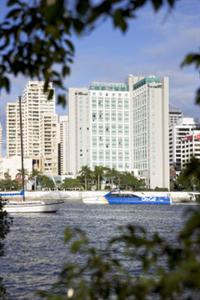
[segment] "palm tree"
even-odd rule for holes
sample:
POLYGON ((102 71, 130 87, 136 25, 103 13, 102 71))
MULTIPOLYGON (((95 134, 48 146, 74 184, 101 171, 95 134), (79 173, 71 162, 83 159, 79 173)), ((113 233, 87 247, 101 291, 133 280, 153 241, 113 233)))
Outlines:
POLYGON ((36 192, 37 188, 38 178, 42 175, 41 171, 37 170, 38 169, 33 169, 31 174, 29 175, 29 179, 34 181, 34 184, 33 188, 36 192))
POLYGON ((84 178, 84 187, 86 191, 88 188, 88 181, 92 176, 92 172, 90 168, 86 165, 87 166, 82 166, 80 172, 79 170, 80 177, 84 178))
POLYGON ((11 179, 11 177, 9 173, 9 169, 8 171, 4 173, 4 179, 11 179))
POLYGON ((110 169, 111 168, 105 168, 106 172, 105 177, 106 175, 106 177, 109 181, 109 183, 112 190, 114 183, 115 179, 119 176, 119 172, 114 168, 110 169))
POLYGON ((96 186, 97 190, 101 190, 101 183, 104 173, 104 172, 106 168, 102 166, 95 166, 94 172, 93 172, 96 179, 96 186))
POLYGON ((31 175, 30 173, 30 177, 31 179, 37 176, 42 175, 41 171, 37 170, 38 169, 33 169, 31 175))
MULTIPOLYGON (((17 169, 18 173, 17 171, 16 177, 19 177, 17 176, 22 177, 22 169, 17 169)), ((27 176, 28 174, 28 170, 26 169, 24 169, 24 176, 27 176)))
POLYGON ((136 177, 131 173, 126 171, 122 173, 120 177, 121 177, 120 180, 121 186, 127 190, 130 189, 135 190, 140 189, 141 186, 145 184, 144 183, 143 180, 136 179, 138 178, 136 177))

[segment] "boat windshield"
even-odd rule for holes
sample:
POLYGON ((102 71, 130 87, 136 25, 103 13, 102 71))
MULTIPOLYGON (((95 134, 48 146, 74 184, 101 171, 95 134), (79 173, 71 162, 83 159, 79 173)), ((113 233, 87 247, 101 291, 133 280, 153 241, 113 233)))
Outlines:
POLYGON ((108 196, 111 198, 135 198, 139 199, 142 198, 134 194, 120 193, 122 192, 118 193, 110 193, 108 196))

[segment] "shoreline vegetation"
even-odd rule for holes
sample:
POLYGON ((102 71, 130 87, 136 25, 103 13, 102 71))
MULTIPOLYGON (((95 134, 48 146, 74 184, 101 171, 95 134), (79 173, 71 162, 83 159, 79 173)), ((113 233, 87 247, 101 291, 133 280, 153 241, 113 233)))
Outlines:
MULTIPOLYGON (((200 190, 200 183, 198 174, 194 174, 190 177, 187 170, 189 170, 198 164, 198 159, 192 158, 191 163, 187 166, 177 175, 176 172, 170 175, 170 189, 163 187, 156 187, 153 189, 149 189, 144 178, 140 178, 133 173, 135 172, 123 171, 119 171, 115 169, 101 166, 95 166, 94 170, 92 170, 87 166, 82 166, 76 177, 72 174, 68 174, 55 176, 48 176, 41 173, 40 171, 34 170, 30 173, 25 169, 25 191, 52 191, 56 190, 63 191, 107 191, 115 189, 136 191, 141 192, 183 192, 195 192, 200 190)), ((22 186, 22 173, 20 169, 16 175, 15 179, 11 178, 9 172, 4 173, 4 178, 0 178, 0 192, 13 191, 20 190, 22 186)))

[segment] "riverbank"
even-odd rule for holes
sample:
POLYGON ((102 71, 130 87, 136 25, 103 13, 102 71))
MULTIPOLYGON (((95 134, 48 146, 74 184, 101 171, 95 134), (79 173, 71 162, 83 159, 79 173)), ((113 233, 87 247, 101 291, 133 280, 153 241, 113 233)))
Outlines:
MULTIPOLYGON (((82 203, 84 198, 96 197, 102 195, 103 195, 107 192, 105 191, 27 191, 26 194, 26 199, 29 200, 39 200, 46 199, 50 200, 61 199, 68 203, 82 203)), ((195 204, 196 202, 196 195, 199 195, 200 193, 194 192, 166 192, 148 191, 142 192, 140 191, 136 192, 136 191, 133 193, 137 193, 144 196, 156 196, 169 196, 172 200, 172 204, 179 204, 183 203, 190 204, 195 204)), ((7 192, 8 194, 11 192, 7 192)))

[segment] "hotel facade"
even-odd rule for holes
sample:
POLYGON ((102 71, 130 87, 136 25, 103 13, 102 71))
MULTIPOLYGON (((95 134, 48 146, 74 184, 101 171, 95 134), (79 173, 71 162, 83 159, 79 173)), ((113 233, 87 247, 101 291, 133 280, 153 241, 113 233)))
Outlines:
POLYGON ((129 75, 127 82, 121 83, 94 82, 87 88, 70 88, 68 98, 68 125, 69 130, 68 141, 69 159, 68 172, 77 175, 81 167, 87 165, 94 170, 95 165, 100 165, 119 170, 133 172, 137 170, 140 176, 145 179, 147 185, 151 188, 160 187, 169 188, 169 126, 169 98, 168 94, 169 88, 168 78, 159 78, 154 76, 140 77, 129 75))

